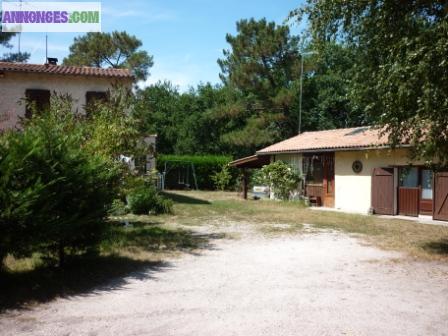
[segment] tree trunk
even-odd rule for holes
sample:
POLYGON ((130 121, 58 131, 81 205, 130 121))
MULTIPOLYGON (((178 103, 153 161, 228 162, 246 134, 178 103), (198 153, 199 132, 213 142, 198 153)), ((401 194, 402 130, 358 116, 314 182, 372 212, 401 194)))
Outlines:
POLYGON ((61 242, 59 242, 58 249, 58 255, 59 267, 63 267, 65 263, 65 255, 64 244, 61 242))
POLYGON ((246 201, 247 200, 248 194, 248 174, 246 169, 244 167, 243 172, 243 197, 246 201))
POLYGON ((4 253, 1 249, 0 251, 0 273, 6 270, 5 263, 4 265, 4 261, 6 257, 6 253, 4 253))

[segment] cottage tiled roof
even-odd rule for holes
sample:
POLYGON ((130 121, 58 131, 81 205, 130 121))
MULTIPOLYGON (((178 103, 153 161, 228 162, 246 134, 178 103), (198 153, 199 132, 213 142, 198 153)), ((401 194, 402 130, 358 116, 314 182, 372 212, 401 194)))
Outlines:
POLYGON ((363 148, 378 148, 388 146, 388 140, 386 135, 380 136, 380 130, 369 127, 358 127, 351 128, 328 130, 323 131, 305 132, 301 134, 259 150, 257 154, 263 154, 313 151, 320 150, 342 150, 352 148, 360 149, 363 148))
POLYGON ((0 62, 0 72, 15 72, 36 73, 55 74, 60 75, 83 76, 108 77, 123 78, 133 79, 132 73, 127 69, 103 68, 80 66, 69 66, 45 64, 12 63, 10 62, 0 62))

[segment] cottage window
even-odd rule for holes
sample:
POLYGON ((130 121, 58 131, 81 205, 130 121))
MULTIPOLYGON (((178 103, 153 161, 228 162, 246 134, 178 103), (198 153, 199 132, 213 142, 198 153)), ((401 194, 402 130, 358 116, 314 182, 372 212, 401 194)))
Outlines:
POLYGON ((303 172, 307 184, 323 184, 323 165, 322 156, 318 155, 303 156, 303 172))
POLYGON ((421 194, 422 199, 426 199, 431 200, 433 199, 433 173, 431 170, 423 169, 422 172, 422 196, 421 194))
POLYGON ((416 167, 403 167, 401 168, 400 169, 400 175, 399 173, 400 179, 400 187, 410 188, 414 188, 418 187, 418 168, 416 167))
POLYGON ((26 118, 31 118, 34 111, 35 112, 42 112, 49 108, 50 104, 50 97, 51 95, 49 90, 33 89, 28 89, 25 91, 26 101, 26 109, 25 114, 26 118))
POLYGON ((283 162, 289 165, 295 173, 300 174, 301 174, 300 167, 300 162, 301 164, 300 157, 297 155, 293 155, 295 154, 289 155, 290 154, 287 155, 281 154, 276 156, 276 160, 282 161, 283 162))
POLYGON ((86 105, 88 105, 92 104, 96 102, 102 102, 107 101, 107 93, 103 91, 90 91, 86 92, 86 105))
POLYGON ((107 102, 108 98, 107 92, 101 91, 90 91, 86 92, 86 112, 88 116, 91 112, 96 103, 107 102))
POLYGON ((135 169, 140 173, 138 174, 143 174, 147 173, 147 159, 146 155, 141 155, 143 156, 138 156, 134 158, 135 169))

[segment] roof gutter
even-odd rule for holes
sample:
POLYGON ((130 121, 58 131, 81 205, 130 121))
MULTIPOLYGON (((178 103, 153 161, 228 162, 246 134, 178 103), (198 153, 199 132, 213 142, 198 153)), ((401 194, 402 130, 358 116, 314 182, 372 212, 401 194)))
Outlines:
MULTIPOLYGON (((265 155, 288 154, 312 153, 329 152, 352 151, 376 150, 389 149, 392 147, 389 145, 385 145, 383 146, 373 146, 351 147, 325 148, 310 149, 296 150, 274 151, 264 152, 259 152, 261 151, 256 152, 256 155, 265 155)), ((394 147, 397 148, 408 148, 412 145, 404 144, 394 147)))

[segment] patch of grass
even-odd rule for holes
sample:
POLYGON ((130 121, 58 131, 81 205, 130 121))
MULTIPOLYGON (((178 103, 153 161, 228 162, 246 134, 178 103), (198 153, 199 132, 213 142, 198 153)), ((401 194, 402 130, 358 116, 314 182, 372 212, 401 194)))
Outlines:
POLYGON ((430 260, 443 260, 448 261, 448 257, 446 241, 448 240, 448 227, 443 226, 422 224, 410 221, 395 219, 388 219, 372 216, 349 214, 338 212, 313 210, 306 207, 300 202, 287 202, 263 200, 249 200, 245 201, 237 197, 236 193, 216 192, 202 192, 198 191, 180 192, 171 192, 180 195, 184 194, 199 199, 207 200, 211 203, 207 205, 200 204, 194 205, 176 204, 179 214, 175 220, 179 223, 187 222, 191 225, 200 225, 207 219, 231 220, 251 223, 255 225, 260 224, 260 230, 267 232, 282 231, 277 228, 269 228, 270 223, 311 224, 318 229, 333 229, 359 235, 369 242, 381 248, 405 252, 412 257, 430 260))
POLYGON ((295 223, 296 224, 293 224, 271 223, 272 224, 263 224, 258 226, 258 230, 263 233, 267 235, 273 236, 282 235, 289 235, 296 234, 302 231, 304 225, 295 223))
POLYGON ((127 226, 115 223, 110 231, 108 238, 103 241, 100 247, 102 254, 126 254, 133 253, 137 255, 143 252, 159 253, 176 252, 190 252, 199 249, 208 248, 210 239, 222 238, 223 237, 215 234, 198 234, 188 230, 178 228, 174 229, 152 224, 152 222, 146 223, 142 220, 137 222, 132 222, 127 226))
POLYGON ((448 257, 448 239, 440 239, 442 240, 427 242, 422 245, 423 249, 427 250, 431 253, 433 253, 443 255, 447 255, 448 257))
POLYGON ((193 197, 188 195, 163 192, 161 193, 164 197, 168 198, 177 203, 190 204, 210 204, 210 202, 206 200, 198 198, 193 197))
POLYGON ((29 257, 25 258, 17 259, 9 255, 5 258, 4 263, 5 268, 13 272, 21 272, 33 270, 45 266, 45 261, 44 257, 37 253, 29 257))

